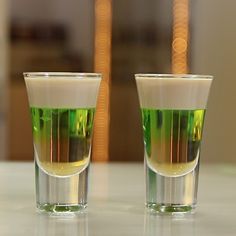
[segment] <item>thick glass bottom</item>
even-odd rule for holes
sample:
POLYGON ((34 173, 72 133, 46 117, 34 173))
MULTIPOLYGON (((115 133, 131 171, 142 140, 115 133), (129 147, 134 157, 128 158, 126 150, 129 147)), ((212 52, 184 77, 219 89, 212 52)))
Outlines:
POLYGON ((188 205, 170 204, 162 204, 150 203, 146 203, 146 207, 153 212, 160 214, 174 215, 181 214, 193 214, 195 211, 195 205, 188 205))
POLYGON ((191 214, 195 212, 197 201, 198 172, 199 168, 199 162, 192 172, 182 176, 174 177, 169 177, 163 176, 155 172, 146 165, 146 204, 147 208, 154 212, 161 214, 174 215, 181 215, 189 213, 191 214))
POLYGON ((51 215, 67 215, 81 213, 87 206, 87 204, 72 205, 54 204, 37 204, 37 208, 39 211, 40 212, 45 213, 49 213, 51 215))
POLYGON ((71 176, 62 178, 55 176, 51 176, 46 173, 40 168, 36 161, 36 202, 38 211, 42 213, 47 213, 51 215, 71 215, 82 212, 87 206, 88 171, 88 167, 80 173, 76 175, 71 176))

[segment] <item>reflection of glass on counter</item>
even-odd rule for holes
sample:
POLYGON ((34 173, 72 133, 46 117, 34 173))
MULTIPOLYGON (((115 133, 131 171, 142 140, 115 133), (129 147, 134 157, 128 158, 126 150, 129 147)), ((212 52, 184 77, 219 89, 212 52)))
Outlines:
POLYGON ((144 231, 143 236, 186 236, 195 235, 195 216, 193 215, 179 216, 160 216, 157 214, 146 211, 144 217, 144 231))
POLYGON ((46 215, 38 215, 38 220, 37 222, 35 235, 40 236, 59 236, 57 235, 64 236, 68 236, 66 235, 75 236, 88 236, 88 214, 85 212, 73 217, 62 217, 64 218, 58 217, 49 217, 46 215))

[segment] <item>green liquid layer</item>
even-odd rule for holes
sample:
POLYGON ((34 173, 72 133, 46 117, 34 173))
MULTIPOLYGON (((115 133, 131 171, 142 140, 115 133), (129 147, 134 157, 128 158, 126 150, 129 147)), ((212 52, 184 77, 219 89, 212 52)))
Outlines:
POLYGON ((164 110, 142 109, 142 118, 146 159, 146 160, 150 168, 157 173, 166 176, 181 176, 191 171, 197 164, 199 157, 202 134, 205 112, 205 110, 164 110))
POLYGON ((32 126, 36 159, 40 167, 46 172, 52 175, 63 176, 73 175, 80 172, 85 167, 88 165, 90 156, 91 141, 95 108, 83 109, 59 109, 41 108, 31 107, 32 126))

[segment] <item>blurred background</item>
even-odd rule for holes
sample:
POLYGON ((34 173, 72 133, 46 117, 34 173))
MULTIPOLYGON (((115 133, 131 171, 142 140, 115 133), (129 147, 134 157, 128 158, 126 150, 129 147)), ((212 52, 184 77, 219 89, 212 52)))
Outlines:
POLYGON ((211 162, 217 161, 226 162, 234 162, 236 153, 234 148, 236 124, 233 119, 236 114, 234 107, 236 99, 236 81, 233 74, 236 67, 236 31, 234 26, 236 2, 228 0, 197 0, 112 0, 40 0, 0 0, 0 160, 33 160, 33 155, 31 129, 27 98, 22 72, 27 71, 50 71, 103 72, 104 78, 101 88, 95 127, 93 157, 93 161, 143 161, 143 148, 141 132, 140 114, 137 94, 134 78, 134 73, 186 73, 211 74, 215 77, 209 99, 204 135, 204 142, 202 150, 202 161, 211 162))

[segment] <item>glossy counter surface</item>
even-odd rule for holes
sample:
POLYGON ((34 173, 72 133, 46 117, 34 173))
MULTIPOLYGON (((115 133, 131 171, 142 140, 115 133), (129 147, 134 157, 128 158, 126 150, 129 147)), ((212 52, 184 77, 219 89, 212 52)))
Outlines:
POLYGON ((23 235, 58 236, 62 235, 79 236, 127 236, 144 236, 148 235, 153 236, 171 235, 176 236, 180 235, 185 236, 195 235, 199 236, 236 235, 236 166, 207 165, 202 165, 200 169, 200 176, 198 200, 198 204, 196 214, 184 217, 159 216, 151 214, 144 209, 144 176, 142 164, 127 164, 123 163, 115 164, 92 164, 90 171, 90 183, 88 203, 89 205, 86 212, 75 217, 52 217, 35 212, 34 174, 34 167, 33 163, 6 163, 0 162, 0 235, 6 236, 11 235, 15 235, 19 236, 23 235))

